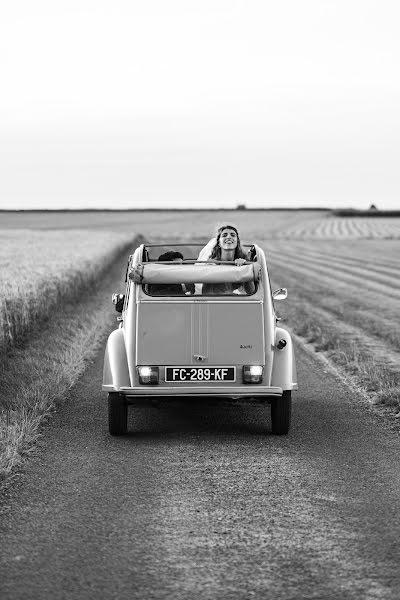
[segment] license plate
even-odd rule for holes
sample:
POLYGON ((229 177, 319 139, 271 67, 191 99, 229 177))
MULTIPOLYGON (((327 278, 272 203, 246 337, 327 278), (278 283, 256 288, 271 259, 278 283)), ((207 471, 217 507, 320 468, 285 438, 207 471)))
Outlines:
POLYGON ((165 367, 165 382, 207 382, 209 381, 216 382, 235 381, 235 367, 165 367))

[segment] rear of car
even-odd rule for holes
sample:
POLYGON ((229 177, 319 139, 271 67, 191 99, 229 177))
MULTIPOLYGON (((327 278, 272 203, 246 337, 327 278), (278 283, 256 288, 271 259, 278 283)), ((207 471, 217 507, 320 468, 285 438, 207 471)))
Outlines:
POLYGON ((283 349, 277 351, 275 315, 264 256, 261 249, 249 250, 249 259, 244 266, 195 262, 201 247, 183 247, 184 261, 177 263, 158 263, 156 255, 162 255, 163 246, 152 245, 140 247, 130 259, 125 299, 120 327, 110 335, 105 354, 103 390, 109 392, 109 415, 110 433, 119 435, 127 430, 127 406, 139 398, 164 397, 212 396, 224 398, 264 398, 273 404, 275 398, 281 401, 285 391, 296 389, 294 359, 290 336, 285 332, 280 335, 287 338, 283 349), (282 368, 275 359, 275 354, 284 350, 291 363, 282 368), (218 289, 219 284, 224 293, 220 295, 205 295, 201 289, 218 289), (282 377, 287 380, 282 388, 282 377))

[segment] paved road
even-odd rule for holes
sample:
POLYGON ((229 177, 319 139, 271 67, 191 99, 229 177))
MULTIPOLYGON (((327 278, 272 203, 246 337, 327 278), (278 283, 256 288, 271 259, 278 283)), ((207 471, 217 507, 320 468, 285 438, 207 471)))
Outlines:
POLYGON ((400 599, 400 438, 353 400, 351 393, 308 354, 297 352, 301 390, 296 396, 293 428, 289 437, 273 437, 269 432, 269 408, 257 405, 212 405, 194 401, 131 410, 131 434, 123 438, 110 438, 107 432, 105 397, 99 392, 102 358, 101 354, 46 428, 38 450, 21 475, 6 488, 1 504, 0 596, 2 600, 15 599, 191 599, 250 598, 277 599, 400 599))

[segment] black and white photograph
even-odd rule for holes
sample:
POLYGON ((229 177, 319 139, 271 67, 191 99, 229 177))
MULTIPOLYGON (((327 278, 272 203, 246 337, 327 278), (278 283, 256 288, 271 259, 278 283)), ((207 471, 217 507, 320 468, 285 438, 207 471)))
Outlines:
POLYGON ((0 600, 400 600, 400 4, 394 0, 286 0, 147 0, 17 1, 1 7, 0 33, 0 600))

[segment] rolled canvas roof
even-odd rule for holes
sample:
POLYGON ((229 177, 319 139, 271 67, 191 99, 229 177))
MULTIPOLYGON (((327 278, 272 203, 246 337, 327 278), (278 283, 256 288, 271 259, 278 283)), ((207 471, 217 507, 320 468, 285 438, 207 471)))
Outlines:
POLYGON ((258 281, 260 272, 260 265, 256 262, 241 266, 231 265, 220 265, 209 263, 184 264, 180 263, 163 264, 154 262, 155 263, 146 263, 137 265, 129 274, 129 278, 137 283, 148 284, 165 284, 182 283, 186 284, 203 283, 243 283, 253 281, 258 281))

